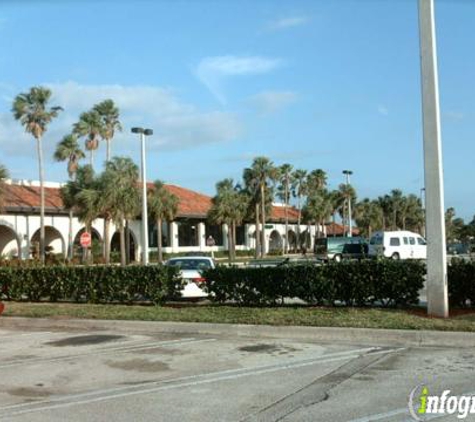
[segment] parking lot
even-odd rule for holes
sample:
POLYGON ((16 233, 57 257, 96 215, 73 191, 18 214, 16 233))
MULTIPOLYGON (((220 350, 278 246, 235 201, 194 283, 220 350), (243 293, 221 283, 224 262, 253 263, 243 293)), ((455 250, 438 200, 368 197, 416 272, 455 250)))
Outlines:
MULTIPOLYGON (((379 346, 358 341, 356 330, 353 342, 325 342, 294 336, 291 328, 277 337, 240 335, 224 330, 219 334, 173 333, 160 330, 160 324, 144 323, 143 328, 136 329, 125 324, 123 329, 100 322, 54 325, 47 329, 44 322, 38 327, 25 321, 21 329, 4 318, 0 327, 0 417, 2 421, 238 421, 322 421, 349 422, 410 420, 407 408, 408 396, 412 389, 423 382, 438 390, 450 389, 455 395, 474 391, 475 355, 472 349, 458 348, 387 346, 382 338, 379 346)), ((439 420, 458 420, 454 417, 439 420)))

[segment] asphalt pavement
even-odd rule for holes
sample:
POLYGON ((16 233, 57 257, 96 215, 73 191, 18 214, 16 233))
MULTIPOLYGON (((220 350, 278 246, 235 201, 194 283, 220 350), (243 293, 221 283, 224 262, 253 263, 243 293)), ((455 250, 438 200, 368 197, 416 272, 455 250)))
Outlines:
MULTIPOLYGON (((388 330, 350 330, 286 327, 231 326, 216 324, 195 324, 85 321, 79 320, 35 320, 1 317, 0 322, 0 420, 5 421, 238 421, 330 421, 334 422, 409 421, 408 398, 411 391, 421 383, 427 385, 433 393, 449 388, 454 395, 474 391, 475 367, 474 336, 428 332, 412 338, 410 332, 392 332, 388 330)), ((439 420, 460 420, 454 415, 439 420)))

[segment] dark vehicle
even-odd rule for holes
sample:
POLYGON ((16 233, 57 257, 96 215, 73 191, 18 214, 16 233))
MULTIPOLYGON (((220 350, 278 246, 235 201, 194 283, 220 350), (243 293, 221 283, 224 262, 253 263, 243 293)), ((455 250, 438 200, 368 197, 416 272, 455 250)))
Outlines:
POLYGON ((327 261, 332 260, 339 262, 343 259, 360 259, 368 254, 368 246, 366 240, 360 237, 328 237, 326 238, 316 238, 315 243, 314 252, 317 259, 327 261))

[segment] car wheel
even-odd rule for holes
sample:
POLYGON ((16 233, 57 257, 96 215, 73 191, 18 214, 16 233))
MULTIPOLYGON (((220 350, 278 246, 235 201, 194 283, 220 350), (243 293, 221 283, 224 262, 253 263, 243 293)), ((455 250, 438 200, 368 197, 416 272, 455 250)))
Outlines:
POLYGON ((392 254, 391 259, 394 260, 399 260, 400 258, 400 257, 399 253, 396 252, 392 254))
POLYGON ((336 262, 341 262, 342 260, 342 256, 340 254, 336 254, 333 259, 336 262))

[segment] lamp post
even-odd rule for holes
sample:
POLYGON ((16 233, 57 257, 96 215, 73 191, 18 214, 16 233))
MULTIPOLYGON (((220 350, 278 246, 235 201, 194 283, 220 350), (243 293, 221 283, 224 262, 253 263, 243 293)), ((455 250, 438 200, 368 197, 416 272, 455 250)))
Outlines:
POLYGON ((135 127, 131 129, 131 133, 136 133, 140 134, 141 142, 141 168, 142 190, 142 261, 143 265, 148 265, 149 260, 148 235, 148 215, 147 204, 146 167, 145 144, 145 136, 149 136, 153 134, 153 129, 146 129, 139 127, 135 127))
POLYGON ((429 315, 447 318, 449 313, 446 252, 443 175, 439 98, 434 9, 434 0, 419 0, 419 22, 421 69, 421 79, 424 153, 425 195, 425 213, 427 244, 427 298, 429 315))
MULTIPOLYGON (((351 200, 351 196, 348 200, 348 217, 349 231, 347 235, 348 237, 352 237, 352 219, 351 200)), ((354 173, 350 170, 343 170, 342 174, 346 175, 346 181, 347 187, 350 187, 350 176, 354 173)))

